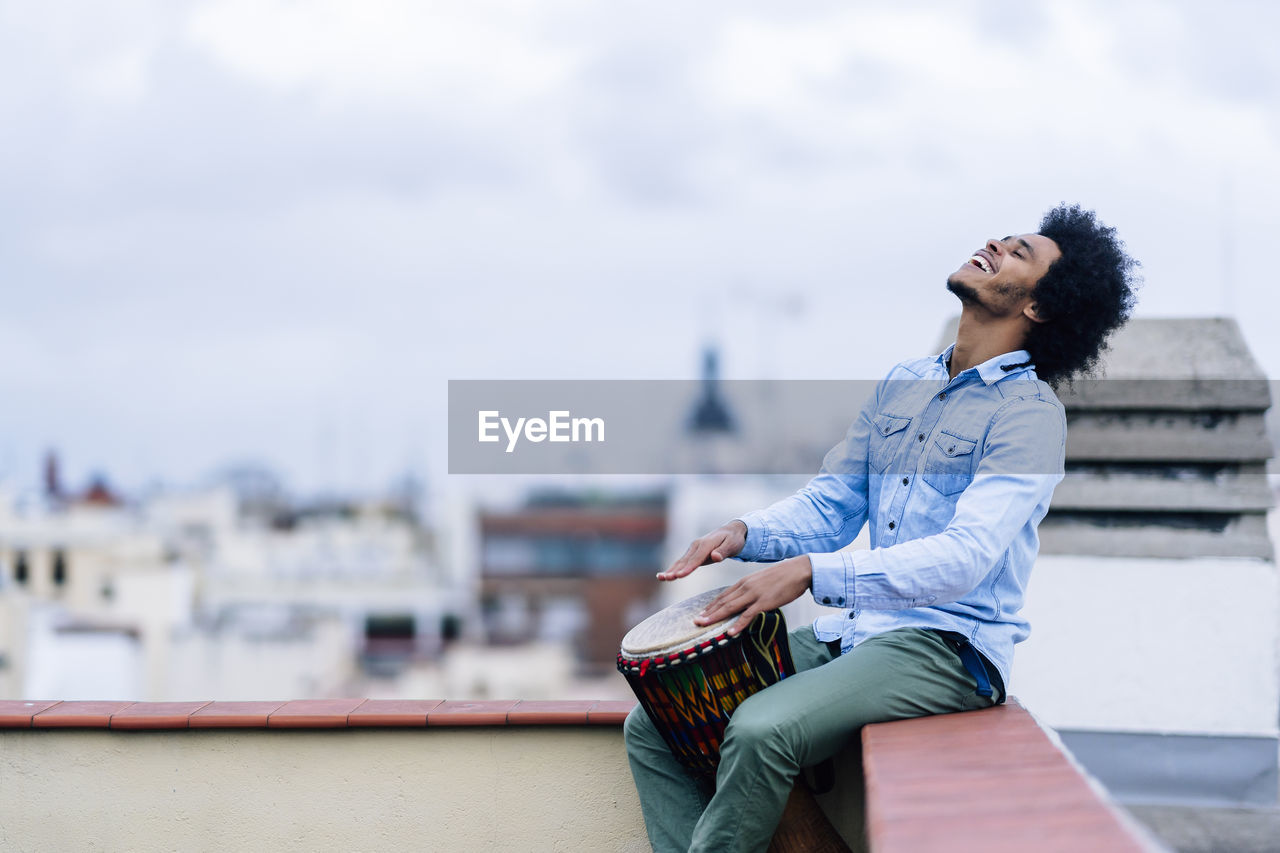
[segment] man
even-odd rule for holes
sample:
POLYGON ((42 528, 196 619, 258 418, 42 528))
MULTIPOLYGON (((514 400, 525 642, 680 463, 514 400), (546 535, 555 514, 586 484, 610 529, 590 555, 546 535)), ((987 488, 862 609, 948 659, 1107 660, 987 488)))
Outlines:
POLYGON ((764 510, 747 514, 696 540, 659 579, 673 581, 706 564, 733 557, 772 564, 741 579, 713 601, 696 621, 708 625, 740 613, 728 630, 738 633, 759 613, 788 603, 809 590, 820 604, 844 608, 790 634, 796 674, 749 698, 734 713, 725 735, 714 792, 683 771, 641 709, 630 714, 625 727, 627 747, 650 839, 655 851, 765 851, 799 770, 833 756, 865 723, 986 707, 1004 701, 1014 644, 1029 636, 1029 624, 1018 616, 1038 546, 1037 528, 1062 473, 1067 423, 1052 386, 1094 367, 1109 335, 1127 320, 1134 302, 1135 265, 1113 230, 1079 207, 1062 205, 1046 214, 1037 233, 990 240, 947 279, 947 287, 962 303, 956 342, 939 356, 904 362, 893 369, 806 488, 764 510), (870 525, 870 551, 842 552, 866 524, 870 525))

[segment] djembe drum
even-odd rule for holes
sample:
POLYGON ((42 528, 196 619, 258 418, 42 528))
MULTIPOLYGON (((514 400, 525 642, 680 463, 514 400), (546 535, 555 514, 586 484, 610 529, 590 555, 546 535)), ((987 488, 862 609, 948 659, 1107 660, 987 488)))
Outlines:
MULTIPOLYGON (((652 615, 628 632, 622 640, 617 665, 678 762, 704 778, 713 779, 719 762, 720 746, 732 712, 749 696, 795 673, 789 648, 785 618, 779 609, 759 614, 735 637, 726 631, 737 616, 704 627, 692 621, 725 587, 689 598, 652 615)), ((800 782, 792 794, 769 850, 774 851, 848 851, 808 789, 800 782)))
POLYGON ((694 619, 724 588, 681 601, 647 618, 624 636, 617 665, 678 761, 703 776, 715 776, 720 746, 731 712, 749 696, 795 672, 786 638, 786 621, 779 609, 758 615, 747 628, 735 637, 727 634, 730 618, 706 627, 695 625, 694 619))

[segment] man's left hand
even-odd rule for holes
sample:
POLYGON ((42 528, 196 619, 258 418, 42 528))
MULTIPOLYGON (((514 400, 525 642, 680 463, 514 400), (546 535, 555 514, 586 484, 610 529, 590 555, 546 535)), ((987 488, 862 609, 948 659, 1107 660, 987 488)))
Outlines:
POLYGON ((793 601, 809 589, 812 582, 812 569, 809 557, 804 555, 776 563, 746 576, 717 596, 694 620, 697 625, 709 625, 738 613, 742 615, 728 628, 728 634, 736 636, 760 613, 775 609, 793 601))

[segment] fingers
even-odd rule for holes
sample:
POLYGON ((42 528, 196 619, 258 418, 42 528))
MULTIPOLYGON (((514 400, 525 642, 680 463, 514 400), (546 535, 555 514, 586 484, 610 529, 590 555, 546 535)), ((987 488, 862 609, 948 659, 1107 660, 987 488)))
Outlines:
POLYGON ((729 629, 728 632, 731 636, 735 636, 748 627, 757 615, 763 611, 761 608, 754 606, 745 611, 734 623, 729 629))
POLYGON ((660 579, 671 580, 686 576, 701 564, 705 558, 704 550, 710 550, 704 538, 693 541, 682 557, 675 561, 665 574, 666 578, 659 574, 660 579))
POLYGON ((660 572, 655 576, 662 581, 670 581, 685 577, 699 567, 714 562, 720 562, 735 556, 741 552, 747 528, 743 522, 735 520, 694 541, 682 556, 675 561, 665 572, 660 572))
POLYGON ((804 557, 780 562, 745 577, 716 597, 694 621, 699 625, 708 625, 730 617, 737 616, 729 631, 734 636, 748 625, 756 615, 784 605, 801 595, 810 583, 811 571, 808 558, 804 557))
POLYGON ((727 630, 728 635, 735 636, 747 627, 757 615, 765 610, 758 601, 753 601, 744 608, 741 596, 722 604, 718 608, 706 610, 706 615, 695 619, 696 624, 711 624, 732 616, 739 614, 727 630))
POLYGON ((718 562, 722 560, 721 552, 717 550, 723 544, 721 536, 705 536, 693 542, 682 556, 674 562, 668 570, 657 574, 658 579, 664 581, 675 580, 686 576, 691 573, 697 568, 710 562, 718 562))
POLYGON ((751 604, 753 597, 741 581, 727 589, 709 603, 700 614, 695 617, 694 622, 699 625, 710 625, 739 613, 751 604))

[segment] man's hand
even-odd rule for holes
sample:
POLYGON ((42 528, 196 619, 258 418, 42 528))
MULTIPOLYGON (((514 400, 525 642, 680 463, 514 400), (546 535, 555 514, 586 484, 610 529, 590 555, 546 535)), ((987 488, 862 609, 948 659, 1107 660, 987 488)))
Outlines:
POLYGON ((738 520, 734 520, 701 537, 693 542, 683 556, 676 560, 666 572, 656 574, 660 581, 669 581, 684 577, 700 566, 730 558, 737 555, 744 546, 747 532, 746 524, 738 520))
POLYGON ((812 566, 808 556, 804 555, 776 563, 746 576, 717 596, 693 621, 699 625, 709 625, 738 613, 742 615, 728 628, 728 634, 736 636, 760 613, 775 609, 796 599, 810 587, 812 582, 812 566))

